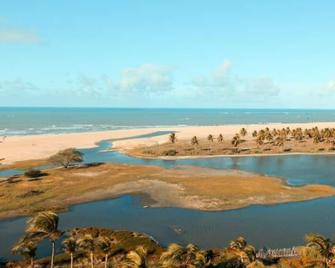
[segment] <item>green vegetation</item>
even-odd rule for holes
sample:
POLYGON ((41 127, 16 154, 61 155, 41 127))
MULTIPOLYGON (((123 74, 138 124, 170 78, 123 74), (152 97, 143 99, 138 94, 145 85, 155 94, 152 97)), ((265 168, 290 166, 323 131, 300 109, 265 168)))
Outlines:
POLYGON ((41 171, 42 170, 35 169, 31 169, 29 170, 28 170, 25 172, 24 173, 25 176, 29 178, 37 178, 41 177, 45 175, 46 174, 41 171))
POLYGON ((176 141, 176 134, 174 133, 172 133, 169 135, 169 139, 171 143, 175 143, 176 141))
POLYGON ((49 162, 54 164, 64 166, 62 167, 67 168, 72 165, 76 163, 79 163, 83 161, 83 154, 79 151, 74 148, 70 148, 63 150, 54 155, 49 158, 49 162))
POLYGON ((232 240, 226 248, 204 250, 192 244, 184 246, 173 243, 166 248, 161 247, 156 241, 144 234, 126 231, 115 231, 110 229, 96 228, 76 228, 67 232, 62 243, 63 254, 61 251, 58 255, 35 260, 37 246, 44 239, 48 239, 53 243, 62 237, 64 233, 58 230, 58 217, 54 212, 46 211, 37 214, 29 220, 25 235, 13 248, 13 253, 21 255, 24 260, 7 263, 7 267, 21 268, 26 267, 72 267, 108 268, 112 267, 125 268, 200 268, 204 267, 215 268, 227 267, 240 268, 270 267, 274 268, 303 267, 334 267, 335 261, 335 243, 319 234, 306 234, 306 245, 290 249, 281 249, 266 251, 262 250, 258 251, 242 237, 232 240))

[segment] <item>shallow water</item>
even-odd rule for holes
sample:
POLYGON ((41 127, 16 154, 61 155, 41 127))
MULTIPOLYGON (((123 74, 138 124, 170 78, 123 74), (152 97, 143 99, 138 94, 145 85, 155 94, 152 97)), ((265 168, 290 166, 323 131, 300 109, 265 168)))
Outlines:
MULTIPOLYGON (((138 197, 125 196, 118 199, 87 203, 71 207, 70 211, 61 214, 61 229, 85 226, 97 226, 138 231, 148 233, 165 246, 172 241, 184 244, 192 242, 206 248, 224 246, 229 240, 243 234, 249 241, 258 247, 266 246, 271 247, 283 247, 301 244, 305 233, 312 232, 320 232, 332 238, 335 227, 335 198, 328 198, 310 201, 267 206, 251 206, 247 208, 222 212, 206 212, 188 209, 170 208, 143 208, 138 197), (174 231, 174 226, 185 231, 179 235, 174 231)), ((101 141, 96 148, 83 149, 86 163, 97 162, 109 162, 154 165, 170 168, 180 165, 190 165, 222 169, 237 169, 255 172, 284 178, 290 183, 296 185, 315 183, 321 183, 335 186, 335 157, 315 155, 302 156, 296 155, 288 156, 244 157, 227 157, 181 160, 148 160, 130 157, 113 151, 106 151, 112 144, 108 141, 101 141)), ((10 246, 17 240, 24 230, 25 218, 19 218, 14 220, 0 221, 0 255, 11 258, 9 250, 10 246)), ((41 248, 39 254, 42 255, 49 254, 48 249, 45 243, 41 248)), ((158 135, 163 133, 156 133, 150 135, 158 135)))

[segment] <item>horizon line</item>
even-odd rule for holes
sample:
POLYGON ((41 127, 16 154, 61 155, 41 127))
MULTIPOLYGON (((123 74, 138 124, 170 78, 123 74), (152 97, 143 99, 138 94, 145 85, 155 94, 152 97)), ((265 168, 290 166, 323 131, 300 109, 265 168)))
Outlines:
POLYGON ((319 110, 330 111, 335 110, 335 108, 305 108, 301 107, 293 108, 286 107, 288 108, 280 108, 276 107, 270 108, 240 107, 139 107, 130 107, 124 106, 120 107, 104 106, 1 106, 0 104, 0 109, 7 108, 43 108, 66 109, 144 109, 151 110, 160 109, 164 109, 169 110, 178 109, 189 110, 193 109, 204 110, 255 110, 319 110))

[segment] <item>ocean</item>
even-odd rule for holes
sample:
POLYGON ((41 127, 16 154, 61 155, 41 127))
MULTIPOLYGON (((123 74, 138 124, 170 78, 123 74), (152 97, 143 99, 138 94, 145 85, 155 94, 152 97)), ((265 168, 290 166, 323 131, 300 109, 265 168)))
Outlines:
POLYGON ((335 121, 335 110, 303 110, 281 109, 167 109, 159 108, 155 109, 133 108, 34 108, 0 107, 0 136, 41 134, 83 132, 148 127, 171 126, 206 125, 237 124, 283 123, 318 122, 328 122, 335 121))

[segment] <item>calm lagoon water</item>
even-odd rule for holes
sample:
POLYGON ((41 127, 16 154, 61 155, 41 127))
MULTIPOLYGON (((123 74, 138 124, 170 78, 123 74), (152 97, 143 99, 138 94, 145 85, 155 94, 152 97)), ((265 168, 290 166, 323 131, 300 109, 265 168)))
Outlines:
MULTIPOLYGON (((328 198, 310 201, 267 206, 253 206, 236 210, 221 212, 207 212, 187 209, 171 208, 143 208, 140 198, 135 196, 125 196, 116 199, 93 202, 72 206, 69 211, 61 214, 61 229, 66 230, 74 227, 95 226, 132 230, 146 233, 151 235, 163 245, 175 242, 186 244, 191 242, 205 248, 224 246, 232 239, 242 234, 252 243, 258 247, 282 247, 302 244, 304 233, 313 232, 319 232, 331 237, 335 229, 335 198, 328 198), (180 235, 174 231, 174 227, 180 228, 184 231, 180 235)), ((131 157, 115 152, 105 151, 112 143, 108 141, 103 141, 95 148, 83 149, 85 156, 85 162, 113 162, 163 166, 167 168, 171 168, 180 165, 190 165, 223 169, 237 169, 256 172, 280 177, 295 185, 314 183, 321 183, 335 186, 335 156, 298 156, 246 157, 214 158, 170 161, 166 160, 147 160, 131 157)), ((23 234, 26 218, 22 217, 12 220, 0 221, 0 241, 1 255, 11 259, 10 246, 23 234)), ((45 243, 39 250, 40 255, 50 254, 45 243)), ((157 135, 165 133, 154 133, 151 135, 157 135)))

